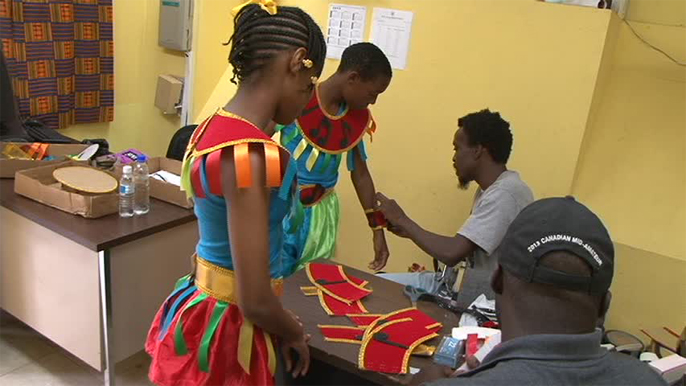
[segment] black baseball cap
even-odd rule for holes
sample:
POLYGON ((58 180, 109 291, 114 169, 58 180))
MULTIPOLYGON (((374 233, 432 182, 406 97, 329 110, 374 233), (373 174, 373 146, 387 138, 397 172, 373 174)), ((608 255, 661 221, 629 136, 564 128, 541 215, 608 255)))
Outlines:
POLYGON ((570 196, 565 197, 549 198, 536 201, 523 209, 511 224, 499 247, 498 260, 503 269, 524 281, 547 284, 570 290, 585 292, 596 295, 604 294, 610 287, 614 271, 614 247, 608 232, 602 222, 593 212, 570 196), (592 267, 591 277, 570 274, 539 265, 541 258, 554 251, 565 251, 580 257, 592 267))

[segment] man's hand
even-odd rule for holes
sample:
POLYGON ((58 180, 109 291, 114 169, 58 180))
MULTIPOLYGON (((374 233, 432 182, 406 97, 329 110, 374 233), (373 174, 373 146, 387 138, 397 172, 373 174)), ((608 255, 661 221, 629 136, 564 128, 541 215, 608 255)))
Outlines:
POLYGON ((382 212, 389 224, 389 230, 394 233, 402 237, 406 237, 406 231, 403 227, 407 219, 407 216, 402 209, 396 202, 395 200, 388 198, 380 192, 376 194, 376 209, 382 212))
POLYGON ((408 381, 407 385, 412 386, 420 385, 424 383, 435 381, 440 379, 449 378, 453 374, 454 370, 449 367, 435 364, 428 365, 430 366, 422 368, 420 372, 412 376, 408 381))
POLYGON ((467 364, 468 370, 458 370, 454 372, 452 376, 458 376, 462 374, 466 373, 480 366, 480 361, 474 356, 467 356, 465 362, 467 364))
POLYGON ((373 241, 375 256, 374 260, 369 264, 369 268, 374 271, 378 271, 384 268, 387 262, 389 256, 389 252, 384 233, 384 231, 380 229, 381 230, 375 230, 373 234, 373 241))

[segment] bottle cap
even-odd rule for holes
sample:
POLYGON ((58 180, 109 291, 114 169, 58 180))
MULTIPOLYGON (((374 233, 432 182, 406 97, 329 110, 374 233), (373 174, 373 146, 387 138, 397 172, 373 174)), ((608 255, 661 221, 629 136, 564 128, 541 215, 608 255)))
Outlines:
POLYGON ((147 156, 143 154, 142 154, 138 156, 137 161, 137 162, 141 163, 145 163, 147 160, 147 156))

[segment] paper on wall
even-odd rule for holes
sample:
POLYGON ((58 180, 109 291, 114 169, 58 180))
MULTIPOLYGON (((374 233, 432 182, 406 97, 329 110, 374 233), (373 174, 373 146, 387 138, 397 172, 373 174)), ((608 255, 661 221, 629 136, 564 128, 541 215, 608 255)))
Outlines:
POLYGON ((408 57, 412 25, 414 16, 413 12, 382 8, 374 8, 372 20, 371 42, 381 48, 388 58, 393 68, 402 70, 406 69, 408 57))

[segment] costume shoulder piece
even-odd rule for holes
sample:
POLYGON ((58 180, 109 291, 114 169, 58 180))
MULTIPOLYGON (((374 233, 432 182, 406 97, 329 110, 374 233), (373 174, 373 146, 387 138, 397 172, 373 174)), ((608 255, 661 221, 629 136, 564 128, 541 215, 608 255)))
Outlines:
MULTIPOLYGON (((249 153, 249 146, 253 144, 264 148, 267 187, 289 187, 293 180, 295 174, 288 168, 290 153, 251 123, 243 118, 227 112, 220 110, 197 127, 190 140, 184 158, 181 185, 189 197, 205 198, 208 192, 220 196, 224 193, 222 189, 221 157, 223 152, 230 150, 233 154, 238 188, 244 188, 252 186, 251 163, 249 153), (205 172, 207 183, 203 186, 201 174, 205 172)), ((286 194, 290 190, 286 188, 281 190, 286 194)))
POLYGON ((338 116, 332 116, 326 113, 320 105, 317 91, 315 92, 311 100, 296 121, 306 140, 319 151, 332 154, 339 154, 354 148, 362 139, 365 133, 372 134, 376 129, 375 124, 369 109, 349 110, 338 116))

